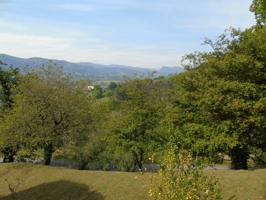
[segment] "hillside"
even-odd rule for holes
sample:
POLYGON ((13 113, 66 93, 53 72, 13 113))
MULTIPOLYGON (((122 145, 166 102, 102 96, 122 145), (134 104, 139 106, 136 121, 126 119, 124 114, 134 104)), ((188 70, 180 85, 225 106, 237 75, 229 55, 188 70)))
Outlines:
POLYGON ((0 67, 5 67, 12 66, 23 70, 26 68, 37 68, 41 66, 55 65, 58 66, 63 67, 66 73, 71 73, 74 77, 79 78, 88 78, 95 81, 106 80, 119 81, 130 78, 147 76, 156 71, 156 76, 169 76, 167 75, 178 73, 182 71, 182 68, 178 67, 163 67, 159 70, 144 68, 133 67, 129 66, 117 65, 106 65, 98 64, 87 62, 74 63, 63 60, 48 59, 35 57, 26 59, 12 56, 4 54, 0 54, 0 67))
MULTIPOLYGON (((11 196, 8 187, 8 183, 12 186, 18 186, 16 196, 20 200, 92 200, 142 200, 149 199, 147 194, 149 189, 151 174, 146 174, 142 175, 138 173, 109 172, 95 171, 82 171, 50 167, 16 164, 0 164, 0 200, 10 200, 15 198, 11 196)), ((207 172, 213 174, 219 178, 222 187, 224 199, 259 200, 266 199, 266 170, 243 171, 223 170, 209 171, 207 172)))

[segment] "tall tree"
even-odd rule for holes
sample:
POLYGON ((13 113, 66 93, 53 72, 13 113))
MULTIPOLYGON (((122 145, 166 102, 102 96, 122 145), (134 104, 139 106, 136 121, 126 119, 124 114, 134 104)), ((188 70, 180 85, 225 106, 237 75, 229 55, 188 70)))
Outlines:
MULTIPOLYGON (((228 40, 217 44, 226 44, 222 51, 218 47, 214 52, 204 55, 202 62, 197 66, 180 75, 175 78, 177 85, 176 94, 173 103, 173 111, 170 119, 176 128, 177 143, 184 148, 192 150, 195 156, 208 156, 213 157, 219 153, 224 152, 231 156, 232 164, 232 168, 237 169, 246 169, 249 156, 254 153, 254 149, 260 149, 265 152, 266 146, 266 138, 265 134, 266 122, 265 114, 266 82, 266 27, 262 27, 258 29, 254 27, 241 32, 237 31, 232 32, 233 37, 228 44, 228 40)), ((222 36, 221 40, 226 40, 222 36)))

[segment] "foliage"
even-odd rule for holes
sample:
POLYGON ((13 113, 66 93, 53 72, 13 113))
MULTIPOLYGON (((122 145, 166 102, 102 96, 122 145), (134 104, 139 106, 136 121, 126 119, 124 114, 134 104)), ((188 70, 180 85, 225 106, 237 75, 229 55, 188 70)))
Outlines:
POLYGON ((167 99, 164 99, 168 94, 157 95, 161 90, 157 86, 152 79, 146 79, 142 80, 137 80, 129 81, 118 86, 116 93, 116 101, 118 101, 118 107, 110 113, 109 122, 106 124, 108 151, 119 157, 124 153, 131 153, 130 158, 132 158, 132 167, 125 167, 129 169, 143 170, 143 162, 147 157, 147 153, 155 149, 158 149, 159 146, 163 146, 164 140, 163 136, 157 131, 163 116, 163 105, 162 101, 167 99))
POLYGON ((216 46, 225 45, 222 51, 218 48, 214 48, 214 51, 204 55, 204 60, 199 66, 193 67, 186 72, 180 75, 176 75, 173 79, 176 83, 176 91, 172 101, 172 106, 169 112, 168 119, 172 124, 174 128, 174 134, 176 138, 176 143, 180 148, 184 148, 192 151, 193 156, 207 156, 213 159, 221 153, 225 153, 231 156, 233 168, 247 168, 247 160, 252 152, 251 149, 258 148, 265 152, 265 145, 266 141, 265 132, 265 101, 266 75, 265 71, 266 49, 265 43, 266 27, 258 28, 250 28, 243 32, 232 30, 232 37, 230 41, 224 37, 220 37, 216 46), (224 43, 220 40, 226 40, 224 43))
POLYGON ((170 77, 155 77, 152 72, 149 78, 131 80, 119 83, 110 82, 106 89, 98 86, 87 88, 92 82, 85 80, 74 80, 60 69, 52 67, 45 68, 19 75, 16 69, 0 70, 0 149, 5 161, 14 161, 15 155, 23 160, 23 157, 36 157, 35 152, 42 150, 45 164, 49 164, 53 155, 79 163, 79 168, 84 170, 89 162, 97 163, 103 169, 117 169, 126 171, 143 170, 143 163, 148 162, 148 154, 162 151, 170 140, 179 148, 190 152, 193 158, 206 157, 213 161, 221 161, 225 155, 230 155, 233 169, 244 169, 248 167, 247 161, 250 157, 259 165, 265 164, 266 140, 265 130, 266 112, 266 53, 265 0, 254 0, 250 8, 255 14, 258 24, 243 31, 231 28, 214 41, 206 39, 204 43, 211 47, 212 52, 196 52, 185 56, 183 62, 186 72, 170 77))
POLYGON ((162 167, 159 172, 159 179, 153 179, 153 183, 151 188, 149 192, 151 199, 158 200, 217 200, 221 199, 221 194, 217 180, 213 177, 209 176, 203 174, 203 167, 196 161, 192 157, 187 151, 181 151, 177 154, 172 148, 167 151, 163 162, 162 167))
POLYGON ((92 118, 89 111, 91 106, 85 87, 75 83, 59 69, 50 67, 37 72, 31 72, 22 77, 16 90, 16 95, 14 100, 15 104, 13 109, 8 114, 2 122, 1 134, 3 134, 4 144, 11 140, 13 144, 19 144, 20 147, 31 149, 43 148, 45 164, 50 164, 53 152, 64 144, 68 139, 70 135, 76 135, 82 133, 84 138, 88 137, 90 126, 92 118))
POLYGON ((103 97, 103 89, 98 85, 97 84, 91 92, 92 96, 96 98, 97 99, 99 99, 103 97))
MULTIPOLYGON (((13 88, 15 88, 17 84, 19 75, 17 74, 19 73, 17 69, 10 68, 10 69, 5 70, 0 67, 0 120, 2 121, 6 114, 12 107, 14 102, 13 101, 14 95, 13 88)), ((10 138, 6 140, 6 139, 2 138, 2 131, 0 131, 0 138, 4 139, 5 140, 0 140, 0 153, 4 156, 3 160, 5 161, 3 162, 13 162, 14 158, 14 156, 16 153, 18 149, 18 145, 14 138, 10 138)), ((1 123, 0 125, 0 130, 2 130, 1 123)))
POLYGON ((256 19, 258 24, 261 25, 266 25, 266 1, 264 0, 253 0, 252 4, 250 8, 250 11, 254 12, 255 14, 256 19))
POLYGON ((104 92, 104 96, 108 97, 112 96, 118 87, 118 84, 115 82, 110 82, 108 86, 104 92))
POLYGON ((74 129, 72 134, 69 136, 68 140, 61 149, 62 151, 61 153, 63 157, 74 161, 79 163, 79 169, 85 169, 89 161, 95 161, 98 154, 102 147, 98 146, 98 142, 102 136, 101 131, 103 122, 106 120, 105 115, 108 111, 108 103, 102 99, 100 100, 93 98, 89 96, 87 100, 88 104, 86 110, 85 108, 80 111, 83 112, 78 114, 77 118, 79 125, 74 129))
MULTIPOLYGON (((16 86, 18 77, 18 70, 16 69, 11 68, 7 70, 5 70, 0 67, 0 111, 3 110, 10 108, 13 102, 12 98, 13 98, 12 88, 13 88, 16 86)), ((1 118, 1 114, 0 116, 1 118)))

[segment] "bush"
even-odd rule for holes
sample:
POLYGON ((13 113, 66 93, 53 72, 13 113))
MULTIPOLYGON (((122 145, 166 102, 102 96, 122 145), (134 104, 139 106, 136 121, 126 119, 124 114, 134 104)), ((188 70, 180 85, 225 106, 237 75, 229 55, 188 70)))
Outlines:
POLYGON ((173 149, 169 149, 166 153, 162 166, 159 172, 159 178, 152 178, 152 185, 149 192, 151 199, 158 200, 218 200, 222 199, 220 190, 218 184, 217 180, 213 177, 204 175, 203 170, 203 165, 197 160, 193 160, 191 155, 187 152, 181 151, 183 152, 176 153, 173 149))
POLYGON ((39 162, 43 160, 43 150, 41 149, 34 150, 25 148, 23 148, 19 150, 16 155, 16 161, 21 162, 39 162))

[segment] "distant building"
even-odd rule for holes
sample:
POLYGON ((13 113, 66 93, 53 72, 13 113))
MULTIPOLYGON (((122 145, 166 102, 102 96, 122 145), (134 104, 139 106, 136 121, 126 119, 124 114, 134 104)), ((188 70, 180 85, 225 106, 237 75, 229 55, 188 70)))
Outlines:
POLYGON ((88 90, 91 91, 96 87, 93 86, 88 86, 88 90))

